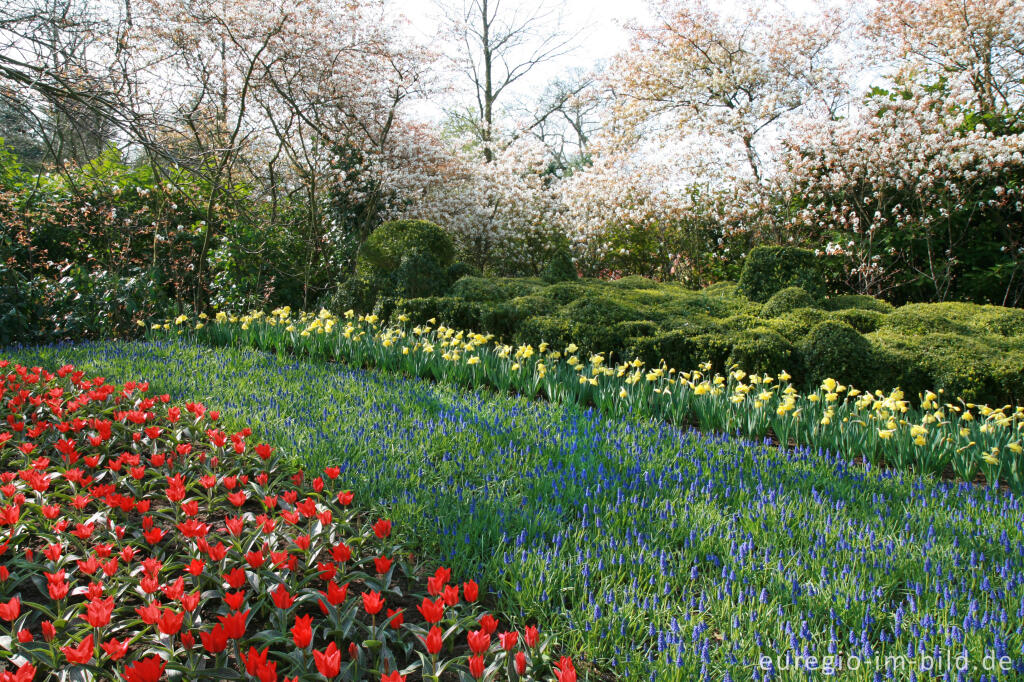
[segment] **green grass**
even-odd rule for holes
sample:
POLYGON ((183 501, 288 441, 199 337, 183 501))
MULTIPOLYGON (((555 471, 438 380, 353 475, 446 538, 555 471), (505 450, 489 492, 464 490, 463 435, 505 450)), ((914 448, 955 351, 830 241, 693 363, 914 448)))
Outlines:
MULTIPOLYGON (((206 402, 314 467, 338 463, 357 495, 388 508, 398 527, 411 529, 417 550, 450 564, 458 578, 479 577, 510 617, 548 622, 569 650, 626 679, 690 680, 759 679, 758 658, 780 656, 795 648, 818 656, 907 654, 964 651, 978 667, 989 651, 1009 657, 1018 674, 1024 673, 1024 517, 1019 496, 853 465, 844 457, 802 448, 788 453, 765 445, 633 419, 611 420, 591 410, 483 393, 316 361, 279 357, 244 349, 213 349, 180 343, 107 343, 19 350, 5 355, 21 363, 55 365, 70 363, 118 380, 149 379, 154 391, 206 402)), ((843 671, 842 680, 873 680, 874 667, 843 671)), ((820 675, 777 671, 773 679, 822 679, 820 675)))

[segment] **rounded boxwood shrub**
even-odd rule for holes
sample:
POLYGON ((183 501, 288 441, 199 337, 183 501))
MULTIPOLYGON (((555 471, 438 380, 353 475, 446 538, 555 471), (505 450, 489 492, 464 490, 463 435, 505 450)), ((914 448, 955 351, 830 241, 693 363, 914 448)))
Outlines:
POLYGON ((818 257, 810 250, 787 246, 761 246, 753 249, 747 256, 739 282, 739 291, 750 300, 761 303, 768 301, 773 294, 787 287, 798 286, 815 298, 822 299, 826 291, 823 272, 818 257))
POLYGON ((740 333, 736 337, 726 362, 728 366, 736 365, 747 372, 777 374, 782 368, 798 379, 801 373, 798 368, 798 354, 794 345, 780 334, 768 328, 755 328, 740 333))
POLYGON ((570 303, 557 314, 568 321, 576 343, 587 352, 620 352, 624 347, 624 340, 616 329, 616 325, 621 322, 638 319, 640 315, 636 311, 603 297, 588 296, 570 303))
POLYGON ((555 253, 551 259, 545 266, 541 274, 541 278, 546 282, 550 284, 567 281, 573 281, 578 279, 577 271, 570 254, 566 251, 561 249, 555 253))
POLYGON ((582 298, 588 295, 588 291, 584 286, 574 283, 563 282, 550 285, 544 288, 540 293, 547 298, 561 305, 569 304, 582 298))
POLYGON ((380 292, 387 287, 387 282, 382 278, 374 278, 361 275, 357 273, 351 276, 326 295, 321 301, 321 306, 339 315, 349 310, 353 310, 358 313, 368 313, 373 310, 380 292))
POLYGON ((814 298, 805 290, 797 286, 792 286, 777 291, 762 307, 761 316, 767 318, 774 318, 799 308, 816 308, 817 304, 814 298))
POLYGON ((357 259, 357 272, 368 277, 391 274, 400 266, 403 257, 414 253, 429 254, 443 270, 453 263, 455 251, 451 238, 441 227, 431 222, 422 220, 397 220, 383 223, 372 232, 360 249, 357 259))
POLYGON ((866 295, 854 294, 841 294, 843 295, 832 296, 825 300, 825 308, 833 311, 852 309, 872 311, 885 314, 894 311, 894 306, 886 301, 866 295))
POLYGON ((819 323, 829 318, 829 313, 815 308, 799 308, 779 316, 763 321, 762 325, 769 327, 794 343, 798 342, 808 335, 813 327, 819 323))
POLYGON ((630 275, 611 282, 614 286, 625 289, 635 289, 642 290, 659 289, 664 285, 647 278, 637 275, 630 275))
POLYGON ((529 344, 535 347, 542 341, 548 342, 553 349, 561 350, 574 341, 569 322, 566 318, 554 315, 542 315, 538 316, 525 318, 513 335, 513 342, 519 344, 529 344))
POLYGON ((432 255, 422 252, 413 252, 403 256, 398 267, 394 271, 391 276, 391 295, 406 298, 418 298, 434 296, 443 293, 447 286, 447 279, 444 271, 432 255))
POLYGON ((502 339, 510 339, 517 331, 522 321, 530 317, 552 314, 557 310, 557 304, 543 296, 531 295, 515 298, 510 301, 498 303, 489 303, 483 306, 481 322, 483 331, 491 333, 502 339))
POLYGON ((836 321, 826 320, 815 325, 800 346, 807 381, 812 385, 830 377, 845 383, 851 383, 863 388, 875 388, 868 385, 869 373, 871 368, 872 348, 868 340, 849 325, 836 321))
POLYGON ((463 277, 482 277, 480 269, 470 264, 461 261, 451 264, 446 271, 446 276, 450 285, 454 284, 463 277))
POLYGON ((443 310, 447 308, 451 299, 444 297, 431 297, 427 298, 401 299, 396 302, 392 313, 393 319, 401 315, 408 316, 410 324, 416 325, 425 323, 429 319, 437 319, 443 310))
POLYGON ((506 288, 493 279, 484 277, 466 276, 458 280, 450 289, 449 295, 467 300, 483 302, 488 301, 500 301, 507 298, 506 288))
POLYGON ((670 368, 682 371, 693 371, 703 362, 711 362, 715 370, 721 371, 725 366, 725 361, 732 349, 732 343, 726 335, 714 333, 691 334, 680 330, 675 330, 660 333, 650 337, 641 337, 634 340, 627 349, 627 355, 638 357, 650 366, 656 366, 663 359, 670 368))
POLYGON ((885 314, 872 310, 852 308, 831 313, 830 318, 834 320, 848 324, 862 334, 870 333, 877 330, 885 318, 885 314))
POLYGON ((896 309, 886 317, 883 323, 883 328, 918 336, 933 333, 964 335, 969 335, 974 331, 968 322, 950 315, 948 307, 942 304, 907 304, 896 309))

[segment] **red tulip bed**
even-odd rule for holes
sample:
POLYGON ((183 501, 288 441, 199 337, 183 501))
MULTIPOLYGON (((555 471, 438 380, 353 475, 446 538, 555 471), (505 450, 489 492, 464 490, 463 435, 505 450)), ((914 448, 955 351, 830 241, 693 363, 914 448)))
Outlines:
POLYGON ((146 382, 116 386, 67 366, 54 372, 0 363, 0 681, 117 679, 146 682, 162 679, 369 680, 577 680, 570 658, 552 662, 535 626, 514 630, 481 607, 476 583, 453 581, 447 569, 423 566, 409 552, 391 523, 360 508, 333 467, 308 475, 266 443, 250 443, 250 429, 230 433, 221 426, 218 413, 196 402, 172 407, 168 396, 150 395, 146 382))

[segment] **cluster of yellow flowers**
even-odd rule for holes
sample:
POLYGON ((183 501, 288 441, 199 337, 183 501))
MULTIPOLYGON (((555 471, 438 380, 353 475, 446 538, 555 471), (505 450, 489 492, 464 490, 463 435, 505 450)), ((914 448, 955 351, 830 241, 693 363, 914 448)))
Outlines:
MULTIPOLYGON (((408 329, 408 318, 399 315, 396 326, 381 326, 376 315, 358 315, 350 310, 339 317, 322 308, 318 313, 294 312, 287 306, 266 313, 256 312, 238 316, 218 311, 213 320, 219 325, 237 325, 244 331, 259 322, 291 334, 296 342, 305 337, 333 334, 337 329, 348 342, 369 342, 406 356, 422 354, 433 360, 475 367, 499 361, 512 373, 533 372, 538 380, 558 371, 560 380, 570 380, 574 373, 579 385, 610 392, 624 402, 636 391, 667 398, 683 393, 706 400, 731 404, 733 411, 769 417, 775 425, 783 418, 817 430, 832 428, 853 429, 885 441, 907 438, 907 447, 953 449, 957 452, 982 448, 981 458, 989 465, 996 465, 1003 450, 1019 456, 1024 450, 1019 436, 1024 427, 1024 407, 1007 405, 999 408, 962 402, 942 402, 939 394, 929 391, 920 397, 919 409, 912 409, 901 390, 866 392, 828 378, 815 390, 801 395, 784 370, 776 375, 747 373, 734 365, 727 374, 712 374, 712 364, 703 362, 696 371, 678 371, 662 362, 651 368, 638 358, 610 364, 604 353, 593 353, 583 360, 575 343, 557 350, 548 343, 513 345, 498 342, 491 336, 437 325, 436 318, 408 329)), ((173 319, 173 324, 184 329, 189 319, 183 315, 173 319)), ((208 318, 201 314, 193 328, 202 329, 208 318)), ((169 330, 171 323, 154 324, 152 329, 169 330)))

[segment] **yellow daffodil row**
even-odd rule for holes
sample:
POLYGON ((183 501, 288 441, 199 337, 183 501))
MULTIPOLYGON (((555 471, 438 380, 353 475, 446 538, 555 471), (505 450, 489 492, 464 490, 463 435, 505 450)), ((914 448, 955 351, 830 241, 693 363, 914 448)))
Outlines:
POLYGON ((604 353, 584 355, 574 343, 558 349, 547 343, 515 345, 498 342, 491 336, 437 325, 435 319, 411 327, 404 315, 386 327, 373 315, 294 312, 286 307, 271 311, 236 315, 220 312, 211 319, 202 314, 194 320, 184 316, 151 326, 153 334, 189 334, 212 343, 249 345, 268 350, 301 353, 343 361, 359 367, 377 367, 466 386, 484 387, 583 406, 593 405, 613 416, 633 415, 667 420, 678 425, 696 425, 705 430, 738 431, 753 439, 773 435, 780 443, 812 446, 875 464, 974 481, 982 476, 990 485, 1007 484, 1018 491, 1024 489, 1024 407, 993 407, 943 399, 942 393, 925 392, 913 406, 900 390, 869 392, 828 379, 807 392, 799 390, 788 373, 750 374, 735 366, 726 373, 712 373, 710 362, 688 372, 669 367, 663 362, 652 368, 639 359, 611 363, 604 353))

